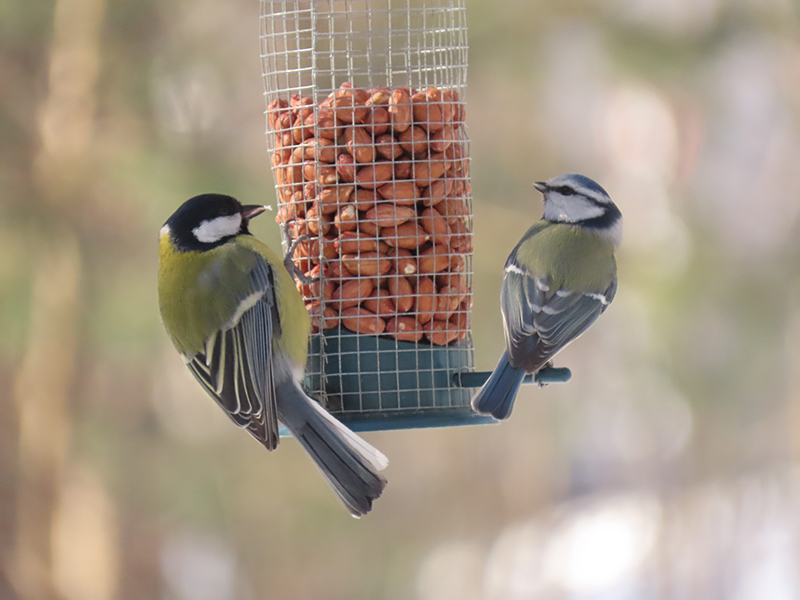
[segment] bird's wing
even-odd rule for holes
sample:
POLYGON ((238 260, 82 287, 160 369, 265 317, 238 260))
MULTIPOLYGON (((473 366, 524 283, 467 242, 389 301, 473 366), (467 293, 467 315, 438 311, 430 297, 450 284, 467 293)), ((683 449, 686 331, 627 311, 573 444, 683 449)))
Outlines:
POLYGON ((241 300, 237 309, 230 321, 208 338, 204 352, 187 357, 188 367, 204 388, 240 427, 245 427, 270 450, 276 448, 279 440, 271 345, 273 332, 279 329, 279 324, 272 268, 261 256, 257 256, 255 264, 249 271, 250 286, 249 293, 241 300))
POLYGON ((561 289, 552 291, 547 277, 534 277, 521 268, 513 264, 507 267, 501 293, 501 305, 504 318, 505 334, 510 363, 514 366, 523 368, 528 372, 536 372, 559 351, 586 330, 606 308, 616 292, 616 278, 603 293, 582 293, 561 289))

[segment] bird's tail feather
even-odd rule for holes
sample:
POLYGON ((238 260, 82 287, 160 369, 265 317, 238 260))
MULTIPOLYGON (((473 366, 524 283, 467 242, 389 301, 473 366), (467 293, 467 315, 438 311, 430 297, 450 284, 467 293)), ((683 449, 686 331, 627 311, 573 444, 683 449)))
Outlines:
POLYGON ((499 420, 507 419, 511 413, 516 395, 526 372, 522 369, 513 367, 509 362, 508 355, 504 352, 497 366, 487 381, 473 398, 471 403, 474 410, 479 413, 490 415, 499 420))
POLYGON ((304 393, 296 382, 287 382, 282 390, 276 390, 279 399, 278 410, 279 418, 304 447, 333 489, 354 517, 359 518, 370 511, 374 500, 380 496, 387 483, 386 479, 377 472, 388 466, 388 459, 380 452, 350 430, 304 393))

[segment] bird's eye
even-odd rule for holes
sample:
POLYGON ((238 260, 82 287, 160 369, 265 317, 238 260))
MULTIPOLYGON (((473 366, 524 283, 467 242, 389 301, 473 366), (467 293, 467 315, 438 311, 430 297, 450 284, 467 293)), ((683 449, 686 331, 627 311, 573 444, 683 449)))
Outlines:
POLYGON ((573 195, 577 193, 572 187, 565 185, 564 186, 560 186, 556 188, 554 188, 555 191, 562 195, 566 196, 573 195))

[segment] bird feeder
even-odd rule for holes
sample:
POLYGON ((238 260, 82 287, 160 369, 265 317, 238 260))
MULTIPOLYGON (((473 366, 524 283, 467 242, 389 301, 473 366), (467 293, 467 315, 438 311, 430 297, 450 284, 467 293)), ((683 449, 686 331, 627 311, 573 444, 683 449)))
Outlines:
POLYGON ((472 300, 472 206, 466 114, 467 35, 465 5, 459 0, 373 0, 309 1, 261 0, 262 69, 265 88, 268 145, 278 200, 277 220, 281 227, 285 252, 290 252, 301 278, 298 284, 314 324, 307 369, 307 390, 341 420, 356 430, 410 428, 492 422, 470 410, 471 388, 480 386, 488 374, 475 374, 470 319, 472 300))

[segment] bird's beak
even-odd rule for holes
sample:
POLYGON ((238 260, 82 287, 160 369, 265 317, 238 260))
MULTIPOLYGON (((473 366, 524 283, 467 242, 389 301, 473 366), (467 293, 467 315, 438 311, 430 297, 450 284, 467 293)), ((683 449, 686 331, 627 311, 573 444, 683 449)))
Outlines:
POLYGON ((247 220, 249 220, 261 214, 266 211, 270 207, 263 205, 247 205, 242 207, 241 215, 247 220))
POLYGON ((533 185, 538 191, 544 194, 547 189, 548 189, 547 186, 546 182, 535 182, 533 185))

